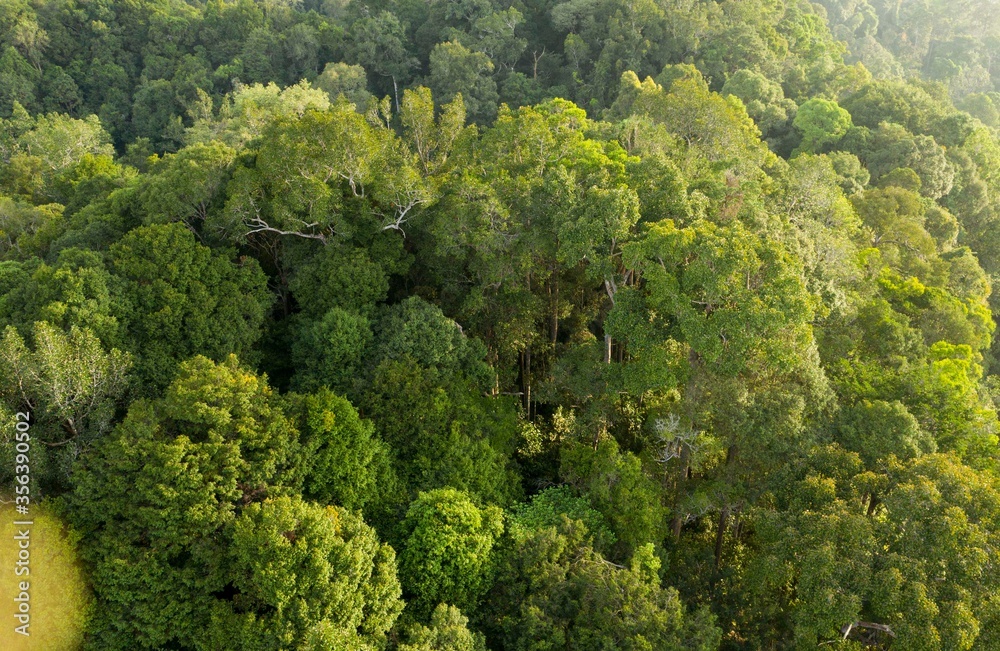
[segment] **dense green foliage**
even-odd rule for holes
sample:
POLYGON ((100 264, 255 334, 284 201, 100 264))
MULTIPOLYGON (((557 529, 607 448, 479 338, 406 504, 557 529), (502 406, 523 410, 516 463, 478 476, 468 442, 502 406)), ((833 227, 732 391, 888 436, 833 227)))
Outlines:
POLYGON ((902 651, 1000 650, 1000 341, 995 332, 1000 254, 1000 18, 991 2, 852 0, 448 0, 6 0, 0 10, 0 479, 11 488, 13 411, 31 412, 33 485, 75 530, 94 600, 84 646, 91 649, 525 651, 860 649, 865 644, 902 651))

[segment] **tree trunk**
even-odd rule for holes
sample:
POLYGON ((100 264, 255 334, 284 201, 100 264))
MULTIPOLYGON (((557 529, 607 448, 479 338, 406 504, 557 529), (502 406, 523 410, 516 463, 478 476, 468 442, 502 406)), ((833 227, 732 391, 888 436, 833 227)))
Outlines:
POLYGON ((870 519, 873 515, 875 510, 879 503, 879 501, 875 493, 871 493, 869 497, 869 502, 867 511, 867 515, 870 519))
POLYGON ((674 509, 675 513, 671 523, 671 528, 675 542, 679 541, 683 522, 678 506, 681 490, 688 477, 690 457, 690 449, 687 445, 683 445, 680 455, 681 467, 679 474, 675 479, 674 484, 674 490, 675 494, 674 503, 674 509))
POLYGON ((521 354, 521 374, 522 396, 522 403, 527 413, 528 418, 531 419, 531 384, 530 380, 531 366, 531 350, 529 345, 521 354))
MULTIPOLYGON (((719 569, 722 555, 724 539, 730 513, 730 507, 727 503, 721 510, 718 526, 715 547, 715 568, 719 569)), ((725 467, 727 473, 734 463, 737 451, 736 445, 730 445, 727 451, 727 455, 725 467)))
POLYGON ((683 521, 678 512, 674 516, 671 523, 671 528, 673 536, 675 542, 679 542, 679 540, 683 524, 683 521))
POLYGON ((553 280, 551 292, 552 298, 551 333, 551 342, 553 346, 557 343, 559 320, 559 284, 558 273, 553 275, 553 280))
POLYGON ((720 514, 714 552, 715 558, 715 569, 718 570, 720 566, 721 558, 723 547, 725 532, 728 525, 729 511, 729 506, 724 506, 720 514))

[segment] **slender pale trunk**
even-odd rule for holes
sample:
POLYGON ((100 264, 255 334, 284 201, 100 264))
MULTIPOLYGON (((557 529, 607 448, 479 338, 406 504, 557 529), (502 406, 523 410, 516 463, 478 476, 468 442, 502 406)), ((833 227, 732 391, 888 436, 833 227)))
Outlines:
MULTIPOLYGON (((604 284, 606 292, 613 307, 615 304, 615 295, 617 291, 617 286, 612 279, 605 279, 604 284)), ((604 335, 605 344, 604 363, 609 364, 611 363, 612 351, 612 339, 609 333, 604 335)))
POLYGON ((531 416, 531 384, 530 380, 531 366, 531 350, 529 345, 521 354, 521 374, 522 396, 522 403, 527 413, 529 420, 531 416))
POLYGON ((680 457, 680 470, 674 482, 674 491, 675 495, 674 504, 674 516, 671 523, 671 528, 675 542, 679 540, 683 523, 679 507, 681 491, 681 488, 689 476, 690 470, 690 449, 687 445, 683 445, 681 450, 680 457))
POLYGON ((550 292, 552 297, 551 334, 551 342, 554 346, 557 342, 559 322, 559 284, 558 273, 553 275, 553 280, 550 292))

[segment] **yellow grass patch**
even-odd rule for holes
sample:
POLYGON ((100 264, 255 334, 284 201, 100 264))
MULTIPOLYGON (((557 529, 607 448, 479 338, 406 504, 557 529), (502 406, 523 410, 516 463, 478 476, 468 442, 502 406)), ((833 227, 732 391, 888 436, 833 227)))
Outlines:
POLYGON ((32 505, 30 517, 17 515, 12 504, 0 505, 0 649, 7 651, 33 650, 70 651, 81 648, 84 628, 92 599, 74 544, 63 521, 43 506, 32 505), (14 601, 21 594, 20 583, 28 582, 28 613, 30 617, 27 636, 17 633, 14 628, 21 625, 16 616, 21 602, 14 601), (16 535, 29 529, 29 548, 28 575, 15 575, 20 547, 16 535), (13 521, 27 519, 34 523, 30 526, 16 526, 13 521))

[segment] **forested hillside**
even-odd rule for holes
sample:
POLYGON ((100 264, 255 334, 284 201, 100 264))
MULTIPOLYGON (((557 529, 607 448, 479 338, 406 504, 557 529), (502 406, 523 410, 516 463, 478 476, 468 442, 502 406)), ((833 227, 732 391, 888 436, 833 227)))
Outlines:
POLYGON ((679 651, 890 648, 894 651, 1000 651, 1000 353, 994 317, 1000 261, 1000 13, 994 0, 186 0, 0 0, 0 494, 14 499, 15 413, 30 413, 32 499, 42 496, 70 528, 93 593, 84 648, 106 650, 679 651))

